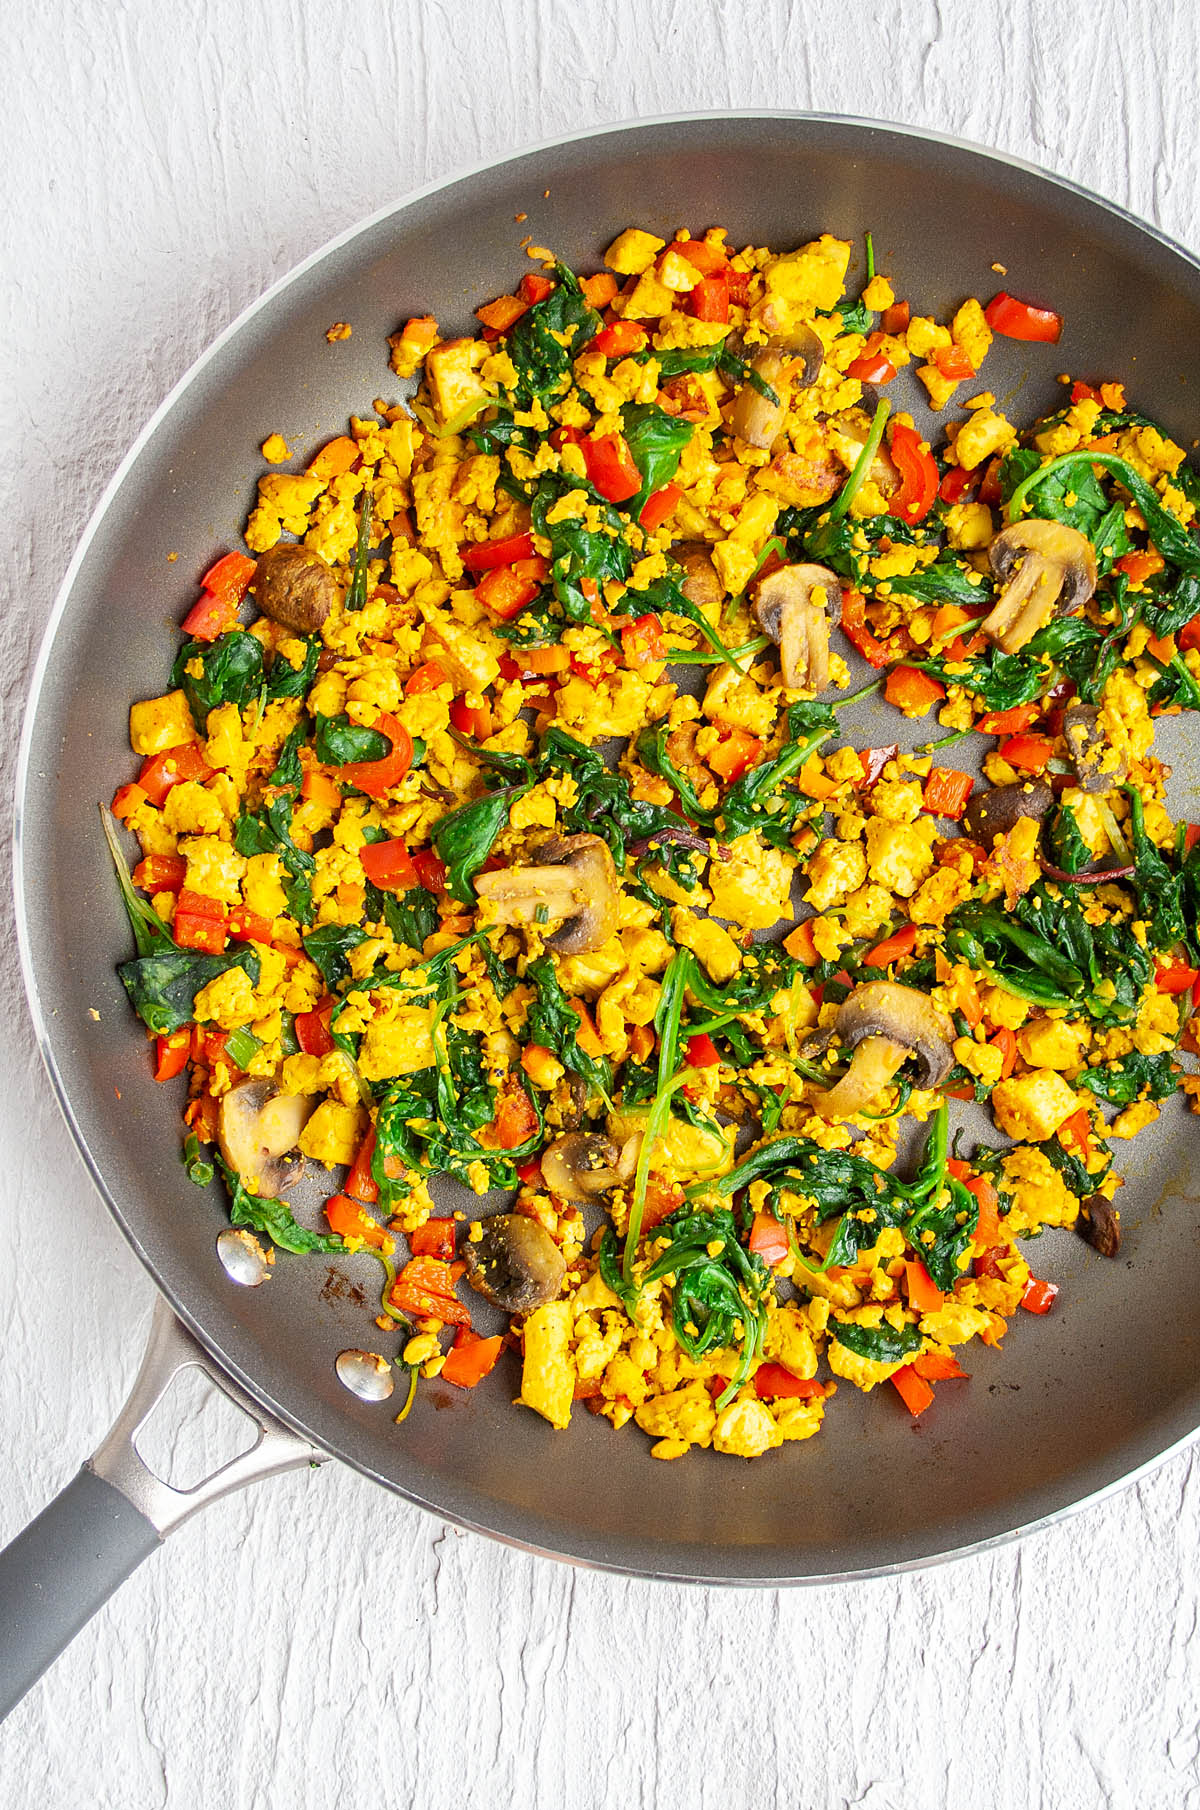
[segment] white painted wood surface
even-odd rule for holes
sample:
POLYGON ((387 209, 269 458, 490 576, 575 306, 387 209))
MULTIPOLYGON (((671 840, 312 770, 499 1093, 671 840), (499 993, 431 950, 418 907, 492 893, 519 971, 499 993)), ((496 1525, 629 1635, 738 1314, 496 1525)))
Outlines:
MULTIPOLYGON (((833 1591, 708 1593, 576 1573, 450 1530, 340 1469, 279 1480, 190 1524, 135 1578, 0 1731, 0 1805, 41 1810, 316 1806, 607 1805, 684 1810, 782 1804, 867 1810, 1174 1808, 1199 1802, 1197 1644, 1200 1473, 1183 1455, 1141 1485, 1022 1545, 930 1572, 833 1591)), ((5 809, 29 662, 72 547, 127 442, 196 353, 261 289, 327 238, 416 184, 531 141, 604 121, 713 107, 811 107, 918 123, 1015 152, 1086 183, 1200 247, 1196 15, 1186 0, 1007 1, 961 0, 493 0, 260 0, 7 0, 0 78, 0 420, 1 722, 5 809)), ((0 1268, 0 1540, 9 1537, 66 1480, 106 1425, 135 1367, 152 1290, 96 1199, 46 1089, 26 1021, 6 902, 0 990, 8 1053, 0 1104, 4 1260, 0 1268)), ((208 1449, 210 1412, 192 1408, 179 1448, 208 1449)))

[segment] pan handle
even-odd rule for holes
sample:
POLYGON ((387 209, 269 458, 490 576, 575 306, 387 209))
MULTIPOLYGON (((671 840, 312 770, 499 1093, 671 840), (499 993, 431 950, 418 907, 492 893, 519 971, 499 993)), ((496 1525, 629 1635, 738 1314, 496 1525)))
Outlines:
POLYGON ((157 1300, 144 1358, 128 1399, 106 1438, 69 1485, 0 1554, 0 1718, 2 1720, 122 1582, 182 1522, 220 1497, 265 1477, 321 1462, 325 1455, 263 1411, 231 1378, 221 1372, 161 1298, 157 1300), (137 1453, 135 1439, 179 1372, 188 1367, 199 1367, 258 1428, 253 1446, 186 1491, 160 1480, 137 1453))

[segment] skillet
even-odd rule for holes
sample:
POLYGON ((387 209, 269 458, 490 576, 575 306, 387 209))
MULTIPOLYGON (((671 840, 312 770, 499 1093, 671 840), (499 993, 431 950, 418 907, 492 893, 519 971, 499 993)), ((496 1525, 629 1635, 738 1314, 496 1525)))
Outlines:
MULTIPOLYGON (((622 227, 727 226, 732 242, 792 247, 826 229, 859 245, 871 229, 879 266, 920 309, 942 318, 964 297, 1004 288, 1062 311, 1068 328, 1058 349, 996 340, 984 379, 1019 425, 1060 400, 1057 373, 1127 380, 1132 401, 1186 446, 1197 432, 1187 350, 1200 339, 1200 264, 1158 233, 1074 186, 1014 160, 908 129, 818 115, 705 115, 582 134, 434 186, 357 227, 300 266, 234 323, 169 396, 118 470, 68 570, 36 668, 18 770, 16 910, 29 1006, 55 1091, 98 1189, 163 1296, 142 1375, 111 1435, 66 1490, 0 1558, 0 1713, 11 1706, 117 1584, 186 1515, 251 1478, 332 1455, 447 1520, 544 1554, 630 1574, 684 1581, 768 1584, 835 1580, 912 1567, 1011 1537, 1130 1480, 1194 1435, 1200 1423, 1200 1257, 1191 1178, 1200 1128, 1178 1102, 1122 1157, 1124 1247, 1116 1264, 1062 1233, 1039 1246, 1037 1270, 1063 1286, 1054 1315, 1014 1322, 1003 1354, 981 1352, 971 1384, 939 1394, 936 1409, 916 1424, 882 1396, 840 1400, 820 1437, 745 1466, 707 1451, 662 1465, 641 1437, 580 1414, 566 1435, 510 1404, 517 1378, 507 1362, 470 1394, 427 1383, 402 1427, 392 1405, 359 1401, 337 1382, 336 1354, 363 1343, 393 1354, 370 1320, 379 1271, 369 1257, 280 1259, 267 1288, 238 1288, 215 1258, 215 1240, 228 1221, 219 1189, 195 1190, 178 1160, 175 1098, 155 1084, 114 968, 129 952, 129 934, 101 841, 95 804, 128 775, 127 706, 165 687, 177 624, 212 556, 238 541, 266 433, 277 430, 303 455, 394 388, 383 341, 408 314, 435 313, 445 332, 467 330, 473 308, 511 285, 525 268, 523 234, 587 271, 622 227), (167 1488, 138 1459, 132 1440, 177 1368, 199 1362, 258 1424, 255 1449, 188 1493, 167 1488), (325 329, 350 320, 354 337, 331 347, 325 329)), ((1157 751, 1174 765, 1173 813, 1188 817, 1189 734, 1178 719, 1160 722, 1157 751)), ((856 745, 928 734, 868 700, 846 727, 856 745)), ((896 400, 932 429, 916 388, 896 400)))

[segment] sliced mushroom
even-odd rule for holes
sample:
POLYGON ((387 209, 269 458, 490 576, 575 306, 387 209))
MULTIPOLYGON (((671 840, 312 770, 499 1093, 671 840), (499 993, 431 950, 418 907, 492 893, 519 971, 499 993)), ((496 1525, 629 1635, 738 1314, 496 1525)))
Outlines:
POLYGON ((261 613, 296 633, 312 634, 321 628, 339 594, 339 588, 330 567, 319 554, 298 544, 281 542, 260 556, 253 581, 253 595, 261 613))
POLYGON ((1096 556, 1090 542, 1079 531, 1058 522, 1033 519, 1010 524, 993 537, 988 550, 992 571, 1004 586, 982 628, 983 632, 1005 653, 1016 653, 1054 617, 1070 614, 1081 608, 1094 591, 1097 580, 1096 556))
POLYGON ((630 1180, 635 1169, 638 1139, 632 1138, 621 1148, 612 1140, 600 1134, 575 1131, 554 1140, 544 1151, 541 1159, 542 1175, 548 1190, 566 1201, 581 1204, 598 1198, 630 1180))
POLYGON ((684 595, 690 602, 703 611, 720 608, 724 597, 724 589, 713 562, 710 548, 704 542, 692 542, 678 545, 672 549, 673 556, 685 574, 681 587, 684 595))
POLYGON ((1128 763, 1112 745, 1100 724, 1099 707, 1076 703, 1066 709, 1063 716, 1063 734, 1082 790, 1091 793, 1108 793, 1128 777, 1128 763))
POLYGON ((263 1078, 249 1078, 222 1095, 218 1115, 218 1144, 224 1159, 254 1194, 274 1198, 297 1172, 299 1159, 287 1159, 297 1144, 314 1105, 309 1096, 280 1094, 263 1078))
POLYGON ((842 592, 840 580, 830 569, 813 563, 780 567, 757 582, 752 605, 759 625, 780 648, 782 682, 787 689, 811 688, 821 692, 829 682, 829 633, 840 617, 842 592))
POLYGON ((561 1250, 539 1222, 522 1214, 500 1214, 483 1221, 481 1238, 464 1242, 462 1253, 471 1286, 489 1302, 509 1313, 527 1313, 557 1298, 566 1273, 566 1262, 561 1250))
POLYGON ((1042 779, 1028 779, 992 788, 972 798, 965 813, 965 825, 972 837, 990 851, 997 834, 1010 834, 1021 817, 1025 817, 1041 823, 1054 806, 1054 796, 1051 786, 1042 779))
MULTIPOLYGON (((870 419, 859 410, 832 418, 830 425, 832 431, 830 436, 836 455, 845 462, 847 470, 852 469, 867 442, 870 431, 870 419)), ((899 488, 902 481, 898 470, 885 446, 881 445, 873 458, 868 477, 884 497, 889 496, 899 488)))
POLYGON ((814 1101, 814 1108, 824 1119, 846 1118, 861 1110, 885 1087, 908 1057, 916 1057, 919 1067, 915 1084, 923 1089, 941 1085, 952 1066, 954 1029, 948 1017, 923 993, 895 982, 875 981, 857 986, 840 1007, 832 1031, 839 1041, 854 1052, 849 1070, 841 1080, 814 1101))
POLYGON ((548 945, 563 954, 578 955, 598 950, 616 931, 618 918, 617 878, 609 849, 600 837, 586 833, 545 843, 537 852, 541 859, 538 865, 501 869, 475 877, 476 891, 492 908, 493 920, 503 924, 523 924, 561 920, 560 927, 545 939, 548 945))
POLYGON ((776 334, 753 352, 748 362, 751 371, 775 392, 779 400, 775 402, 762 395, 748 378, 740 388, 730 418, 730 426, 734 435, 749 445, 763 449, 769 448, 782 432, 792 389, 811 387, 819 374, 824 356, 823 344, 813 329, 804 323, 776 334))
POLYGON ((1115 1257, 1120 1250, 1121 1238, 1119 1215, 1111 1202, 1098 1192, 1089 1197, 1083 1204, 1083 1213, 1077 1222, 1080 1233, 1102 1256, 1115 1257))

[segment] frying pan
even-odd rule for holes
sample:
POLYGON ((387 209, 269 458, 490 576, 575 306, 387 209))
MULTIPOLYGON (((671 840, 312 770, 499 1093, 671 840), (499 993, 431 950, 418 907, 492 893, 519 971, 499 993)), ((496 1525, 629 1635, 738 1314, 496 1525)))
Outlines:
MULTIPOLYGON (((435 186, 357 227, 301 266, 238 320, 177 386, 122 464, 70 567, 37 662, 18 779, 17 902, 24 975, 44 1059, 73 1134, 111 1213, 164 1295, 142 1377, 110 1437, 64 1492, 0 1558, 0 1707, 10 1706, 108 1593, 188 1512, 254 1476, 333 1455, 442 1518, 551 1556, 660 1579, 774 1584, 843 1578, 908 1567, 1012 1536, 1139 1474, 1200 1426, 1200 1267, 1191 1178, 1200 1126, 1174 1101, 1124 1162, 1124 1250, 1115 1264, 1064 1233, 1039 1245, 1035 1267, 1064 1288, 1048 1319, 1017 1316, 1002 1354, 972 1349, 973 1382, 940 1390, 936 1409, 914 1425, 893 1400, 844 1390, 819 1438, 746 1465, 705 1451, 668 1465, 650 1458, 648 1440, 580 1413, 566 1435, 510 1404, 517 1377, 503 1365, 474 1392, 424 1383, 408 1421, 348 1394, 334 1375, 337 1353, 364 1344, 394 1354, 370 1320, 379 1271, 369 1257, 280 1259, 266 1288, 236 1287, 213 1254, 226 1211, 218 1189, 194 1189, 179 1163, 173 1090, 156 1086, 114 969, 130 940, 98 830, 96 803, 128 775, 127 706, 165 687, 177 625, 199 571, 240 533, 266 433, 279 429, 301 457, 396 386, 385 369, 384 337, 408 314, 433 312, 446 330, 467 330, 472 308, 510 286, 525 267, 523 234, 588 270, 620 228, 726 225, 734 242, 791 247, 826 229, 861 246, 867 229, 898 294, 942 318, 964 297, 1002 288, 1062 310, 1069 327, 1057 349, 997 340, 984 381, 1021 422, 1061 400, 1057 373, 1128 379, 1134 403, 1188 445, 1197 430, 1187 351, 1200 340, 1200 265, 1160 235, 1082 190, 1011 159, 901 128, 813 115, 700 116, 580 135, 435 186), (162 1485, 136 1457, 135 1432, 177 1367, 201 1362, 258 1424, 256 1449, 188 1494, 162 1485), (352 322, 353 339, 330 347, 324 332, 336 319, 352 322)), ((896 713, 867 703, 845 727, 856 744, 896 739, 896 713)), ((1186 816, 1184 731, 1163 721, 1158 750, 1176 765, 1173 809, 1186 816)))

